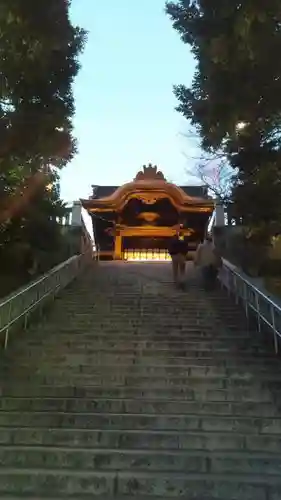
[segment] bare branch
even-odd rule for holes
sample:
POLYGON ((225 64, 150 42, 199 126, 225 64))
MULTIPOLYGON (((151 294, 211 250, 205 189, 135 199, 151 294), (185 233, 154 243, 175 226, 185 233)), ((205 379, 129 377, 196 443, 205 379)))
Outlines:
MULTIPOLYGON (((204 184, 212 195, 218 199, 223 203, 227 203, 230 197, 233 184, 236 174, 235 170, 230 166, 225 152, 221 149, 217 151, 206 152, 202 151, 200 137, 197 131, 191 128, 187 133, 179 134, 188 140, 192 139, 196 141, 199 154, 198 156, 189 155, 182 151, 182 153, 191 167, 186 169, 186 173, 190 176, 197 179, 200 184, 204 184)), ((191 149, 194 149, 194 143, 191 144, 191 149)))
POLYGON ((206 158, 202 157, 198 163, 192 168, 186 170, 187 174, 198 179, 197 180, 204 184, 215 197, 224 203, 228 201, 231 194, 231 190, 236 173, 230 166, 224 154, 210 158, 206 158))

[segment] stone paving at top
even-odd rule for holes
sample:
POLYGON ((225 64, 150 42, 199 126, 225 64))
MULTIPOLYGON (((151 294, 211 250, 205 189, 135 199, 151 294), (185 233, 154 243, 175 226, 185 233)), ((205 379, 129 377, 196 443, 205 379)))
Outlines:
POLYGON ((186 292, 176 290, 172 284, 170 264, 164 263, 141 263, 110 262, 96 264, 58 298, 45 319, 26 332, 16 335, 2 360, 1 373, 0 450, 0 499, 89 499, 97 496, 102 500, 145 500, 177 498, 192 500, 281 500, 281 360, 274 355, 271 338, 266 339, 255 331, 248 331, 243 313, 222 290, 206 294, 201 288, 192 264, 188 265, 186 292))

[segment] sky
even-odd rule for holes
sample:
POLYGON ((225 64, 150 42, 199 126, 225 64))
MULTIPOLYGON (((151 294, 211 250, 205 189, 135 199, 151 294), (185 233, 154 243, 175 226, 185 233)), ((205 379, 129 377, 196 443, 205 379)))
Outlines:
POLYGON ((91 185, 119 185, 132 180, 143 165, 150 162, 157 165, 169 181, 182 185, 190 183, 186 169, 190 168, 188 162, 195 154, 196 142, 183 136, 191 130, 189 124, 175 109, 177 102, 173 92, 173 85, 183 83, 189 86, 193 76, 195 65, 188 46, 184 45, 164 11, 165 0, 72 0, 71 18, 73 23, 88 30, 88 40, 84 53, 80 56, 81 70, 75 81, 74 90, 76 113, 74 120, 75 134, 78 140, 78 154, 70 165, 63 170, 61 177, 61 194, 64 200, 68 201, 91 196, 91 185))

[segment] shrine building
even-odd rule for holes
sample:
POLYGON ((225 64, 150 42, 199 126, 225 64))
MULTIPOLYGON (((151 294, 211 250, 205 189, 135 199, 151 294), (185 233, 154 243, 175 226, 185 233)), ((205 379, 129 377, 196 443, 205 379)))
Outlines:
POLYGON ((206 233, 209 221, 214 209, 214 200, 209 197, 207 188, 203 186, 188 186, 180 187, 167 181, 162 172, 158 171, 156 166, 150 164, 138 173, 133 181, 118 187, 108 186, 93 186, 93 193, 90 198, 81 200, 82 205, 92 217, 94 238, 99 251, 100 257, 104 259, 145 260, 168 260, 169 256, 167 251, 170 238, 176 233, 177 229, 181 226, 190 247, 193 252, 206 233))

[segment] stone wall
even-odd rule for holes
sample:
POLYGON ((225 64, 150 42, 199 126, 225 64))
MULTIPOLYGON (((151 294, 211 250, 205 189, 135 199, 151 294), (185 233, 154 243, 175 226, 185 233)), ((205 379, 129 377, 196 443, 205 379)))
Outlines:
POLYGON ((247 231, 245 227, 241 226, 226 226, 214 228, 214 240, 216 245, 223 257, 242 269, 246 273, 252 276, 259 276, 261 273, 262 267, 266 259, 267 250, 257 245, 247 237, 247 231))
POLYGON ((254 242, 254 240, 247 237, 247 228, 243 226, 225 226, 223 227, 215 227, 213 230, 215 243, 224 258, 225 258, 241 269, 246 273, 251 276, 281 275, 281 236, 272 239, 271 246, 263 246, 254 242))

